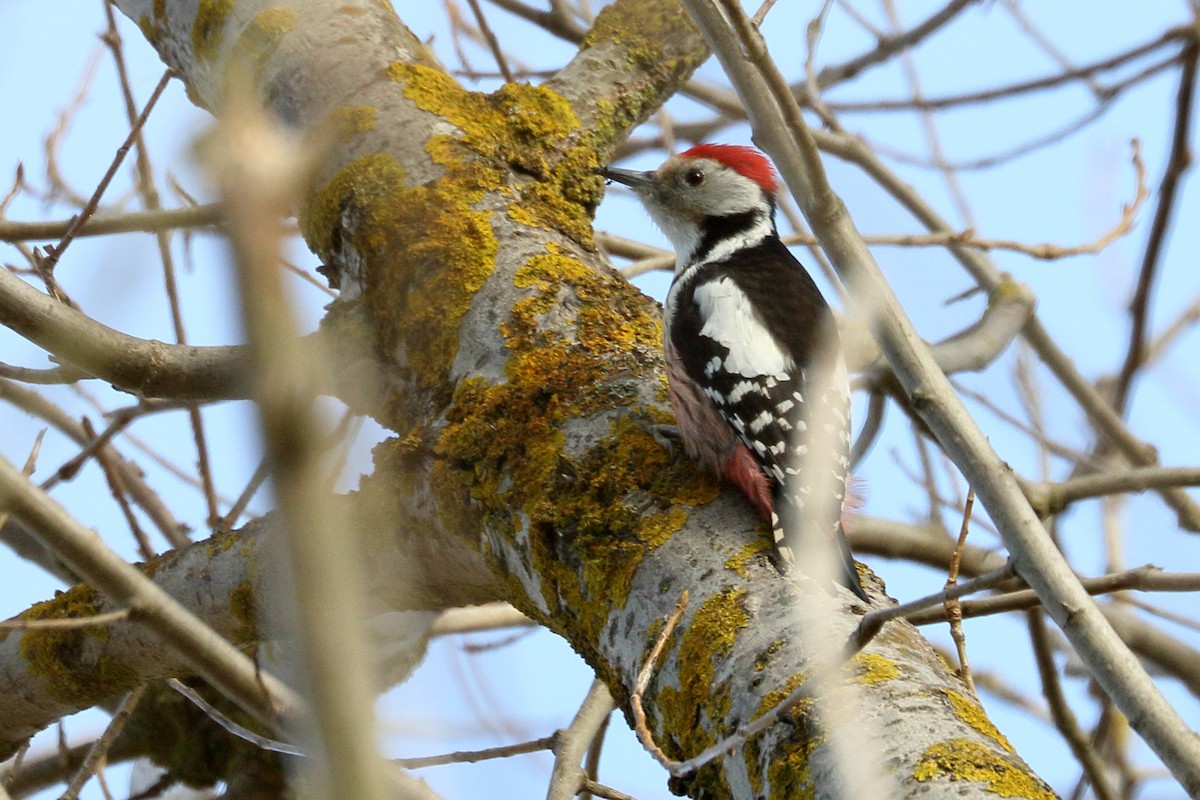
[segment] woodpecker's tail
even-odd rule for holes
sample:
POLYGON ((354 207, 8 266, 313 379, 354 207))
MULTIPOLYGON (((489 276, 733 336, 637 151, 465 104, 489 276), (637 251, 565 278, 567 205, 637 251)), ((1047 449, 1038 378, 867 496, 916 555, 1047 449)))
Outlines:
MULTIPOLYGON (((829 558, 835 572, 833 576, 837 582, 848 588, 864 602, 870 602, 860 582, 855 561, 840 520, 825 541, 806 541, 806 537, 787 536, 786 530, 803 531, 804 527, 788 524, 796 521, 803 525, 803 520, 783 520, 774 510, 771 515, 773 537, 783 573, 796 568, 803 571, 792 545, 801 551, 801 556, 816 550, 816 558, 829 558), (833 552, 823 552, 815 548, 820 548, 833 552)), ((790 503, 777 503, 777 508, 790 508, 790 503)), ((817 532, 809 531, 809 538, 817 532)), ((788 517, 801 515, 787 513, 788 517)))

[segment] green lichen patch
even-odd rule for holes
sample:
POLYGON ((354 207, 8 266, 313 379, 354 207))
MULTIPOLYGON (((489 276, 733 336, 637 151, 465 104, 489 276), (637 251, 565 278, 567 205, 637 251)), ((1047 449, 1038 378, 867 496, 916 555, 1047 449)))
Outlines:
POLYGON ((231 54, 231 64, 237 74, 259 76, 268 60, 274 55, 283 39, 295 26, 297 22, 296 12, 291 8, 280 6, 259 11, 238 37, 231 54))
POLYGON ((951 780, 965 780, 986 783, 990 792, 998 797, 1011 798, 1027 798, 1031 800, 1055 800, 1056 794, 1025 767, 1010 762, 979 743, 965 739, 955 739, 928 747, 918 761, 913 774, 918 781, 926 782, 941 778, 951 780))
POLYGON ((466 196, 450 182, 411 187, 404 186, 404 171, 389 154, 371 154, 352 161, 314 192, 301 217, 306 239, 318 254, 331 254, 344 219, 354 220, 348 227, 353 246, 365 266, 361 277, 376 335, 375 348, 429 394, 414 392, 393 399, 394 430, 406 430, 450 398, 447 375, 458 348, 458 332, 471 300, 494 270, 497 243, 486 213, 471 208, 478 196, 466 196))
POLYGON ((377 108, 370 106, 341 106, 333 111, 331 115, 331 125, 334 137, 341 141, 345 141, 374 129, 377 123, 377 108))
MULTIPOLYGON (((675 735, 662 745, 668 754, 681 759, 693 756, 732 733, 728 719, 732 702, 728 681, 717 686, 715 678, 717 664, 732 651, 738 633, 751 621, 745 606, 746 590, 729 588, 707 598, 688 621, 681 637, 677 656, 678 686, 663 686, 654 704, 667 730, 675 735)), ((728 793, 722 768, 710 763, 695 773, 688 782, 689 791, 697 791, 698 787, 708 787, 722 797, 728 793)))
MULTIPOLYGON (((525 292, 500 328, 509 351, 504 380, 494 384, 479 378, 460 381, 435 449, 450 486, 467 486, 492 536, 529 536, 517 548, 529 552, 529 571, 538 576, 542 602, 551 610, 547 624, 571 628, 569 639, 577 643, 598 641, 612 612, 625 606, 632 578, 643 559, 683 526, 687 515, 676 503, 716 497, 715 486, 706 494, 695 488, 695 466, 672 455, 646 428, 656 409, 642 405, 634 378, 657 364, 660 322, 656 307, 616 274, 594 271, 553 247, 529 259, 514 275, 514 285, 525 292), (609 419, 607 435, 578 452, 567 453, 563 427, 568 421, 619 408, 626 411, 609 419), (553 613, 568 606, 571 616, 553 613)), ((598 671, 607 669, 597 652, 581 653, 598 671)), ((523 588, 514 584, 512 601, 522 603, 523 588)), ((522 608, 537 617, 537 608, 522 608)))
POLYGON ((435 161, 451 170, 466 167, 476 172, 477 184, 507 195, 509 216, 521 224, 557 231, 590 248, 593 239, 590 220, 601 193, 600 166, 588 134, 580 130, 580 121, 567 101, 547 87, 510 83, 489 95, 466 91, 444 72, 424 66, 396 62, 388 67, 387 76, 404 85, 404 95, 424 110, 438 115, 455 125, 459 132, 454 137, 436 137, 427 148, 435 161), (511 174, 530 176, 533 180, 511 180, 511 174))
POLYGON ((230 608, 231 616, 239 624, 231 636, 235 644, 251 644, 261 641, 257 625, 257 605, 252 585, 247 581, 234 588, 230 595, 230 608))
POLYGON ((942 692, 949 702, 956 716, 977 731, 991 739, 1008 752, 1015 752, 1009 741, 990 720, 979 703, 963 694, 943 688, 942 692))
POLYGON ((893 660, 876 653, 859 652, 853 657, 852 662, 856 668, 862 682, 869 685, 883 683, 897 679, 901 676, 900 668, 893 660))
MULTIPOLYGON (((780 714, 781 723, 791 725, 788 739, 777 744, 767 767, 767 781, 771 798, 813 797, 814 792, 810 771, 811 754, 827 740, 812 712, 812 699, 801 698, 780 714)), ((783 685, 765 694, 755 714, 755 718, 777 711, 787 698, 809 679, 807 672, 793 674, 783 685)), ((752 774, 763 766, 757 759, 762 756, 757 747, 754 752, 757 760, 746 763, 752 774)))
MULTIPOLYGON (((47 695, 59 702, 76 707, 94 705, 99 699, 116 695, 133 687, 137 677, 132 670, 113 659, 97 655, 95 645, 107 640, 109 632, 106 626, 88 626, 77 628, 54 628, 32 629, 24 632, 20 641, 20 651, 31 673, 42 677, 47 695)), ((56 592, 54 598, 34 605, 18 617, 25 620, 60 619, 77 619, 95 615, 100 610, 100 600, 92 588, 83 583, 65 592, 56 592)))
POLYGON ((234 0, 200 0, 197 9, 191 32, 191 41, 194 54, 200 59, 211 60, 217 56, 220 50, 222 33, 227 17, 233 11, 234 0))
POLYGON ((749 576, 749 572, 747 566, 751 560, 757 557, 760 553, 769 552, 773 549, 773 540, 761 535, 748 543, 726 561, 726 568, 734 571, 741 577, 745 578, 749 576))
POLYGON ((614 41, 622 46, 631 67, 645 88, 628 92, 615 101, 603 100, 596 104, 598 124, 603 130, 626 129, 643 120, 662 104, 663 87, 679 86, 709 55, 691 17, 679 5, 667 11, 657 7, 651 13, 643 3, 627 2, 609 4, 597 16, 582 44, 584 50, 614 41), (690 47, 678 46, 683 37, 690 37, 695 44, 690 47), (665 42, 676 43, 672 50, 683 55, 673 56, 668 54, 665 42))

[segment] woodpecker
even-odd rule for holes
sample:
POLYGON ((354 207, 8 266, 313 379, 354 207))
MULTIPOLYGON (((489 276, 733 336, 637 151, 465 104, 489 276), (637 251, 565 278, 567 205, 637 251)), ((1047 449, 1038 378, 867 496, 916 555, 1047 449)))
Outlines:
POLYGON ((837 554, 836 579, 866 601, 840 519, 845 499, 850 447, 849 386, 833 314, 811 277, 780 240, 775 223, 777 177, 767 157, 751 147, 704 143, 671 158, 651 173, 607 168, 604 177, 630 187, 674 246, 677 261, 664 309, 664 346, 671 400, 684 449, 694 459, 738 486, 761 516, 771 523, 781 570, 788 573, 812 547, 824 547, 837 554), (814 491, 833 495, 815 498, 814 491))

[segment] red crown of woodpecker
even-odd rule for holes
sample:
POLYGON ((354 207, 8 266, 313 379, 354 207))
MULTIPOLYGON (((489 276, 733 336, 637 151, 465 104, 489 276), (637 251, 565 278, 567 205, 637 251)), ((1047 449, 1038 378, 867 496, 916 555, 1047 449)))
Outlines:
POLYGON ((773 195, 777 188, 777 175, 770 161, 757 149, 747 146, 724 144, 699 144, 680 154, 681 158, 690 159, 707 158, 720 163, 759 185, 766 192, 773 195))

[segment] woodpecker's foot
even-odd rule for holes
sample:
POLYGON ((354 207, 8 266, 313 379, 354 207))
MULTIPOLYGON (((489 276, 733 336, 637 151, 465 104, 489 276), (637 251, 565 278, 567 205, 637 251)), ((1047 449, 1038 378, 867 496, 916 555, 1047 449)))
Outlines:
POLYGON ((677 448, 682 440, 678 427, 673 424, 652 424, 648 429, 658 443, 670 452, 673 457, 677 448))

